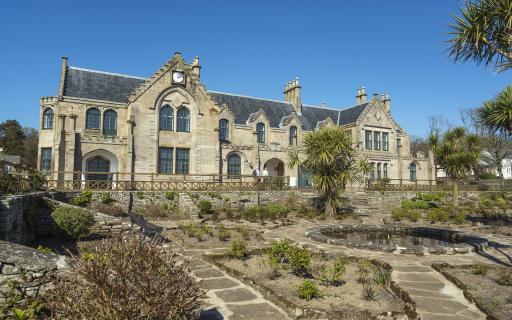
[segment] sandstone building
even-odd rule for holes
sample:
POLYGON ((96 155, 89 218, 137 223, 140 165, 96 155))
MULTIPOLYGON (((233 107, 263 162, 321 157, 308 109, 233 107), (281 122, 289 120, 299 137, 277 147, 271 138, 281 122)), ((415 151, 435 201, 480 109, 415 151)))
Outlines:
POLYGON ((298 78, 290 82, 284 87, 284 100, 280 101, 219 92, 209 91, 200 79, 201 66, 197 57, 188 65, 180 54, 176 54, 149 78, 143 78, 79 68, 68 66, 68 58, 63 58, 57 96, 43 97, 40 101, 39 169, 51 175, 53 179, 128 179, 127 174, 135 173, 139 179, 172 179, 175 175, 198 174, 251 175, 257 167, 262 172, 265 166, 271 176, 289 176, 291 186, 303 186, 308 184, 308 174, 299 168, 287 168, 287 152, 290 147, 301 146, 304 133, 329 125, 341 126, 350 131, 356 148, 368 156, 374 167, 373 178, 399 179, 403 183, 429 183, 422 180, 433 179, 432 166, 424 154, 410 154, 409 136, 391 116, 391 103, 389 95, 378 95, 368 98, 365 88, 358 89, 355 106, 337 109, 307 105, 301 102, 301 88, 298 78), (112 174, 92 175, 86 172, 108 172, 112 174))

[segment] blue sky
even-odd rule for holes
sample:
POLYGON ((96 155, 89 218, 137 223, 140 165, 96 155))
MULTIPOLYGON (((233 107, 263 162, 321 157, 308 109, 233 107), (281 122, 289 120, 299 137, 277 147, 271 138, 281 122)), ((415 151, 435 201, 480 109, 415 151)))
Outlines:
POLYGON ((282 99, 283 84, 297 76, 301 78, 303 103, 326 104, 335 107, 353 106, 357 88, 364 85, 369 93, 389 91, 392 99, 392 114, 411 135, 425 135, 429 116, 442 115, 454 123, 459 123, 458 109, 477 106, 511 83, 511 72, 498 74, 470 62, 455 64, 447 58, 445 41, 450 12, 457 12, 463 1, 451 0, 420 1, 404 0, 385 1, 373 0, 329 1, 325 0, 193 1, 114 1, 100 0, 77 1, 3 0, 0 5, 0 86, 2 94, 0 105, 0 121, 15 118, 25 126, 38 127, 38 97, 56 95, 59 77, 60 56, 69 56, 70 65, 86 68, 142 76, 150 76, 177 50, 189 61, 196 55, 201 59, 203 83, 211 90, 277 99, 282 99))

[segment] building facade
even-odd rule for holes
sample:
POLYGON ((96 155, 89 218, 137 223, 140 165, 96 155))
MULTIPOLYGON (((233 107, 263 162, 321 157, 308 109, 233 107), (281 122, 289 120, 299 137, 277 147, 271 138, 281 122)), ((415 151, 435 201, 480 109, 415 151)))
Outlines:
MULTIPOLYGON (((354 107, 341 109, 307 105, 301 102, 301 88, 298 78, 285 85, 283 102, 207 90, 200 78, 201 67, 197 58, 187 65, 181 54, 177 53, 149 78, 143 78, 84 69, 69 66, 67 57, 62 59, 61 75, 57 96, 43 97, 40 101, 39 169, 52 175, 51 179, 93 179, 86 172, 110 172, 109 179, 127 179, 126 174, 135 174, 141 179, 169 179, 176 175, 188 174, 193 175, 218 174, 234 176, 239 175, 253 175, 256 169, 262 173, 265 167, 271 176, 289 176, 292 187, 308 185, 308 175, 300 168, 288 168, 288 148, 301 147, 304 134, 324 126, 337 125, 350 131, 356 148, 374 164, 373 178, 387 178, 405 183, 421 183, 434 177, 429 159, 423 154, 412 155, 410 151, 409 136, 391 116, 391 101, 388 95, 378 95, 368 98, 364 87, 358 90, 354 107)), ((102 175, 91 175, 98 179, 102 175)))

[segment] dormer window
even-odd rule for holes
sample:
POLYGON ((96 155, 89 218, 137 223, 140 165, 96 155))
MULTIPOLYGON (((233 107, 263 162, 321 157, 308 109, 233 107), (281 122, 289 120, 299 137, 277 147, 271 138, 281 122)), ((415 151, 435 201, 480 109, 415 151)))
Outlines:
POLYGON ((262 123, 258 123, 256 126, 257 143, 263 144, 264 142, 265 144, 265 125, 262 123))

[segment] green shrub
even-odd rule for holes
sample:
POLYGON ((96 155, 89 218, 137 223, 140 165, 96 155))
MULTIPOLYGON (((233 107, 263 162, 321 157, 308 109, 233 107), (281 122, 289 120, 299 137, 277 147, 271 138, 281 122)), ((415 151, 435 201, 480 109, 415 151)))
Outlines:
POLYGON ((378 268, 374 268, 374 270, 373 279, 376 284, 382 286, 386 286, 390 283, 391 277, 391 273, 390 271, 383 268, 376 267, 378 268))
POLYGON ((284 206, 279 203, 272 203, 268 205, 268 211, 270 216, 272 217, 276 217, 280 219, 285 219, 290 211, 290 209, 284 206))
POLYGON ((410 200, 406 199, 402 201, 401 207, 404 209, 425 209, 425 210, 435 206, 433 203, 423 200, 414 200, 416 199, 410 200))
POLYGON ((358 277, 358 282, 363 283, 368 283, 370 280, 369 276, 371 271, 374 266, 373 265, 369 260, 363 259, 359 261, 358 262, 358 269, 356 273, 358 277))
POLYGON ((73 239, 77 239, 84 236, 88 235, 90 233, 90 229, 94 223, 94 218, 93 214, 89 211, 84 209, 69 207, 57 207, 52 213, 51 215, 59 229, 68 237, 73 239))
POLYGON ((502 285, 508 286, 512 286, 512 269, 508 268, 500 268, 498 272, 498 277, 497 282, 502 285))
POLYGON ((421 212, 420 212, 416 210, 410 210, 409 213, 408 219, 413 222, 416 222, 421 219, 421 212))
POLYGON ((447 210, 443 208, 432 208, 434 209, 429 210, 427 214, 427 217, 431 223, 442 222, 447 222, 449 218, 449 214, 447 210))
POLYGON ((271 259, 275 259, 275 261, 277 261, 281 264, 289 262, 288 261, 289 254, 293 248, 293 245, 291 241, 287 239, 282 239, 284 240, 272 241, 271 246, 267 253, 267 254, 271 259))
POLYGON ((90 204, 92 197, 92 192, 89 190, 84 190, 80 196, 76 197, 72 200, 72 204, 79 206, 86 206, 89 204, 90 204))
POLYGON ((458 210, 458 212, 451 217, 452 221, 457 224, 462 224, 466 221, 465 212, 462 210, 458 210))
POLYGON ((208 236, 212 236, 214 235, 214 231, 213 227, 210 226, 205 224, 201 224, 200 227, 204 232, 204 233, 210 235, 208 236))
POLYGON ((38 251, 44 253, 54 253, 54 250, 48 247, 47 247, 40 245, 35 249, 38 251))
POLYGON ((488 272, 490 268, 490 266, 485 264, 480 263, 472 267, 473 274, 478 275, 483 275, 483 276, 487 275, 488 272))
POLYGON ((204 239, 204 235, 205 237, 206 233, 205 229, 204 229, 200 227, 195 229, 195 236, 199 241, 203 241, 204 239))
POLYGON ((241 237, 245 240, 250 240, 250 234, 248 229, 244 226, 238 226, 236 230, 239 232, 241 237))
POLYGON ((223 241, 227 241, 230 237, 231 239, 231 234, 223 224, 219 224, 217 227, 218 236, 219 240, 223 241))
POLYGON ((201 200, 198 205, 199 211, 199 216, 201 217, 205 215, 208 215, 212 213, 212 204, 210 201, 206 200, 201 200))
POLYGON ((229 253, 231 257, 242 260, 245 260, 248 256, 247 247, 246 243, 243 239, 239 238, 233 240, 232 241, 231 239, 229 253))
POLYGON ((144 200, 144 193, 142 191, 138 191, 137 190, 136 195, 137 198, 142 200, 143 198, 144 200))
POLYGON ((320 279, 324 284, 337 286, 341 284, 343 275, 345 273, 346 269, 347 262, 341 258, 337 258, 331 265, 323 269, 320 273, 320 279))
POLYGON ((112 199, 110 194, 109 192, 105 192, 101 195, 100 202, 101 204, 108 205, 112 204, 114 201, 114 199, 112 199))
POLYGON ((300 298, 309 301, 314 298, 318 298, 321 297, 321 293, 319 289, 315 283, 313 281, 309 280, 305 280, 298 286, 297 291, 297 293, 299 297, 300 298))
POLYGON ((165 194, 165 198, 171 201, 173 201, 178 198, 178 193, 174 191, 167 191, 165 194))
POLYGON ((290 270, 293 274, 301 276, 302 275, 306 275, 310 273, 311 261, 311 255, 309 250, 303 248, 297 247, 293 247, 289 252, 288 257, 288 265, 290 270))
POLYGON ((497 178, 495 174, 489 173, 483 173, 479 175, 479 179, 484 180, 496 180, 497 178))
POLYGON ((424 193, 426 194, 418 193, 416 194, 415 199, 421 200, 429 202, 439 202, 443 200, 446 196, 446 193, 444 192, 437 192, 435 193, 424 193))
POLYGON ((421 217, 421 212, 418 211, 405 208, 394 208, 391 214, 391 218, 396 221, 402 221, 403 219, 407 219, 414 222, 418 221, 421 217))
POLYGON ((211 199, 216 199, 221 200, 222 198, 221 194, 218 192, 208 192, 208 197, 209 195, 211 199))

